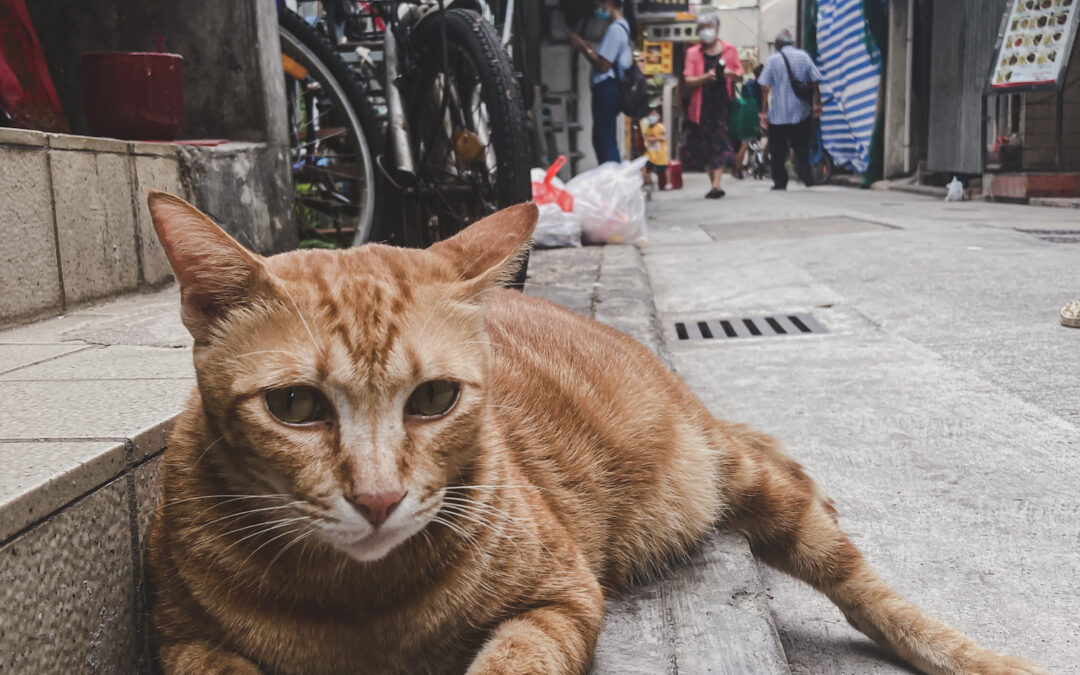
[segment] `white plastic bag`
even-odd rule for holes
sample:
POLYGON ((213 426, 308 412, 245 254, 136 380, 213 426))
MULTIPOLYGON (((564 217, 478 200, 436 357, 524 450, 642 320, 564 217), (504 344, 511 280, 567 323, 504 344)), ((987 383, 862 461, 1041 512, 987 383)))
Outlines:
POLYGON ((964 197, 964 192, 963 185, 955 175, 952 180, 947 185, 948 192, 945 198, 946 202, 963 201, 964 197))
POLYGON ((582 228, 580 216, 572 212, 563 212, 557 204, 553 203, 539 205, 539 216, 537 225, 533 235, 534 245, 539 248, 575 247, 582 247, 582 228))
POLYGON ((642 170, 647 160, 646 156, 619 164, 613 162, 607 163, 578 175, 568 182, 565 189, 574 196, 574 213, 580 216, 583 242, 593 244, 616 244, 629 243, 644 244, 647 238, 644 194, 642 190, 642 170))

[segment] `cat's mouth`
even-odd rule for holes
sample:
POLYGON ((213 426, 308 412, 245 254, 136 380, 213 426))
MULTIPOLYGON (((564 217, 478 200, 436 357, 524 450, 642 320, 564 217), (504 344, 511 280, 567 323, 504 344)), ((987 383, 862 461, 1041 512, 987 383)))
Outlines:
POLYGON ((376 527, 357 523, 350 528, 349 519, 336 523, 335 527, 323 529, 323 538, 330 544, 351 557, 363 561, 374 561, 386 556, 389 552, 423 530, 436 513, 441 504, 441 500, 435 499, 429 504, 425 504, 407 514, 403 513, 391 520, 376 527))

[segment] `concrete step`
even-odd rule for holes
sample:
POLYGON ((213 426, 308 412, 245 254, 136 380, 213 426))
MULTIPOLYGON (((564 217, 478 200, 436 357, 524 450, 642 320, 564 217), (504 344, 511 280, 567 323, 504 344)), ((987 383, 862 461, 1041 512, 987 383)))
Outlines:
POLYGON ((168 143, 129 142, 121 140, 0 128, 0 175, 5 176, 0 192, 0 222, 5 242, 0 261, 0 277, 5 283, 0 299, 0 328, 46 317, 132 291, 159 288, 171 279, 171 271, 156 239, 145 200, 147 189, 160 189, 188 198, 248 245, 262 252, 275 252, 295 245, 296 231, 287 220, 292 210, 286 160, 281 152, 260 143, 226 143, 213 147, 183 147, 168 143))

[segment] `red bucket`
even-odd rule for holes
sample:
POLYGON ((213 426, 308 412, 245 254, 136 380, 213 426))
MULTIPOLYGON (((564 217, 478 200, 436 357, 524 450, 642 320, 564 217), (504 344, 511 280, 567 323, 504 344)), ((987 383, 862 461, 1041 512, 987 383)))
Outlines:
POLYGON ((182 56, 177 54, 146 52, 95 52, 82 55, 82 83, 84 111, 91 134, 128 140, 147 140, 170 141, 176 138, 181 127, 183 107, 182 56))

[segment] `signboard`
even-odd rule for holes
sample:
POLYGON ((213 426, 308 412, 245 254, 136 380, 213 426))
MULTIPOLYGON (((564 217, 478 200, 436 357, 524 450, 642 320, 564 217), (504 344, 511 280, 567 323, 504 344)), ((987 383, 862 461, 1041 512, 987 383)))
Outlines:
POLYGON ((639 0, 636 7, 638 13, 672 13, 688 11, 689 5, 689 0, 639 0))
POLYGON ((697 20, 677 21, 671 21, 643 23, 646 40, 659 42, 698 43, 700 39, 697 34, 697 20))
POLYGON ((991 91, 1002 93, 1031 89, 1058 88, 1062 86, 1077 27, 1080 0, 1009 0, 1008 13, 1004 22, 989 84, 991 91))
POLYGON ((657 42, 645 40, 643 44, 643 73, 647 76, 653 76, 659 74, 671 74, 673 70, 673 44, 669 42, 657 42))

